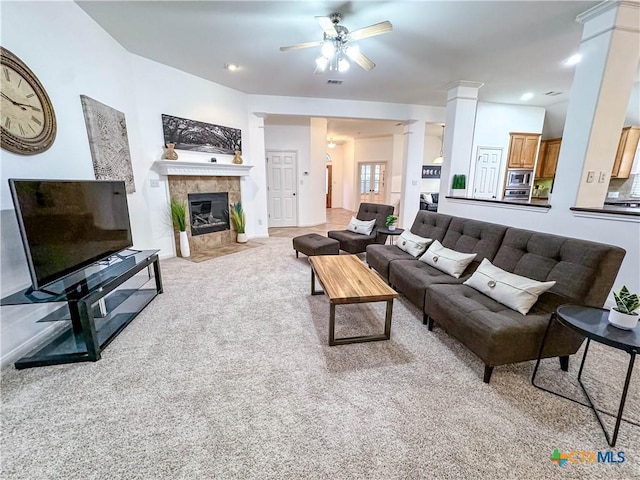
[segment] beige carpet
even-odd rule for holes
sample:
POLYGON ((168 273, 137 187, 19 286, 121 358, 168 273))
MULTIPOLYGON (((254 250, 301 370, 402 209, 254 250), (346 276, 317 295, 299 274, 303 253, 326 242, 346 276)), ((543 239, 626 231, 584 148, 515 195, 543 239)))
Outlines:
MULTIPOLYGON (((640 474, 640 427, 623 423, 616 451, 624 451, 625 464, 568 464, 561 468, 549 460, 553 450, 609 450, 598 423, 588 409, 531 387, 532 362, 496 368, 490 385, 482 383, 482 362, 439 328, 429 333, 421 322, 421 313, 404 299, 395 302, 391 341, 327 347, 328 304, 325 296, 310 296, 310 272, 306 258, 296 259, 289 238, 269 238, 259 247, 199 263, 176 259, 161 262, 165 293, 156 298, 106 350, 100 362, 37 368, 19 371, 7 367, 2 373, 1 478, 6 479, 268 479, 410 479, 419 478, 468 479, 638 478, 640 474)), ((628 355, 594 344, 585 374, 587 383, 607 409, 616 409, 628 355)), ((385 304, 337 307, 337 335, 363 334, 381 331, 385 304)), ((557 360, 544 361, 541 380, 557 388, 573 390, 579 362, 573 357, 569 374, 560 371, 557 360)), ((626 411, 628 417, 640 420, 640 364, 635 373, 626 411)))

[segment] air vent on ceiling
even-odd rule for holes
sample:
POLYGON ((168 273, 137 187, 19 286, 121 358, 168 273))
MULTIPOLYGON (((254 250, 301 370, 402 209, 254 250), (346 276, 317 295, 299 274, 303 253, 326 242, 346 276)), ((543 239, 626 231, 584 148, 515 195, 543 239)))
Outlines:
POLYGON ((333 80, 329 79, 328 81, 327 79, 327 84, 334 85, 341 85, 343 84, 343 80, 333 80))
POLYGON ((555 96, 560 95, 563 93, 561 92, 554 91, 550 91, 548 92, 547 92, 543 95, 550 96, 555 96))

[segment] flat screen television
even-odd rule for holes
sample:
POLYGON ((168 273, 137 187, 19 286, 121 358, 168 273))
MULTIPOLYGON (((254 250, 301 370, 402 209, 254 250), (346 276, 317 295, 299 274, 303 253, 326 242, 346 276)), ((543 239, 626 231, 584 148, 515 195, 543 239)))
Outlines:
POLYGON ((125 185, 123 181, 99 181, 39 180, 8 179, 34 291, 39 290, 60 279, 132 246, 132 239, 125 185))

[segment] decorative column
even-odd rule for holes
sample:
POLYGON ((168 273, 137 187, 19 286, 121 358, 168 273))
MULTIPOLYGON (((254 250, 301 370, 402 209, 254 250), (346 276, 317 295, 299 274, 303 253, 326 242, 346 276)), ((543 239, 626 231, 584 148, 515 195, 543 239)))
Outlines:
MULTIPOLYGON (((444 143, 444 157, 441 174, 439 205, 446 204, 445 196, 450 195, 453 175, 465 174, 468 183, 471 162, 478 96, 478 91, 484 84, 480 82, 466 81, 457 81, 447 85, 447 100, 444 143)), ((466 184, 465 195, 470 186, 466 184)))
POLYGON ((400 225, 406 229, 410 228, 419 209, 419 203, 421 183, 421 176, 424 151, 425 123, 414 120, 407 120, 404 126, 404 133, 405 139, 404 144, 405 152, 404 157, 403 176, 404 180, 399 211, 400 215, 400 225))
POLYGON ((568 106, 563 138, 553 190, 554 205, 565 209, 572 206, 602 208, 606 196, 611 173, 640 56, 640 2, 636 1, 604 2, 578 16, 577 21, 584 24, 580 52, 583 58, 576 68, 568 106))

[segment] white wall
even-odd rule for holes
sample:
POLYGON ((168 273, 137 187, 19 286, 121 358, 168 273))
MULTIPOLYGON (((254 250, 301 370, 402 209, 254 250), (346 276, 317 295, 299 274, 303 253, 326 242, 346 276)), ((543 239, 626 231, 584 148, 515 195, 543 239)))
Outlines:
POLYGON ((394 153, 392 136, 360 139, 355 140, 355 153, 354 177, 355 181, 354 190, 354 197, 355 203, 350 207, 356 212, 360 203, 358 178, 360 164, 365 163, 385 163, 385 193, 384 202, 389 202, 392 184, 391 178, 393 174, 393 167, 392 165, 394 153))
POLYGON ((503 155, 499 178, 498 198, 502 198, 507 162, 510 139, 510 132, 542 133, 545 114, 544 108, 499 104, 492 104, 478 101, 476 117, 476 124, 473 141, 469 178, 467 186, 468 192, 472 192, 475 176, 475 160, 478 147, 503 147, 503 155))
POLYGON ((311 171, 310 144, 311 132, 310 125, 304 126, 264 125, 265 150, 269 151, 273 150, 278 151, 295 151, 297 154, 297 177, 298 190, 297 195, 298 225, 302 225, 308 216, 307 208, 311 201, 311 194, 309 177, 303 173, 311 171))

